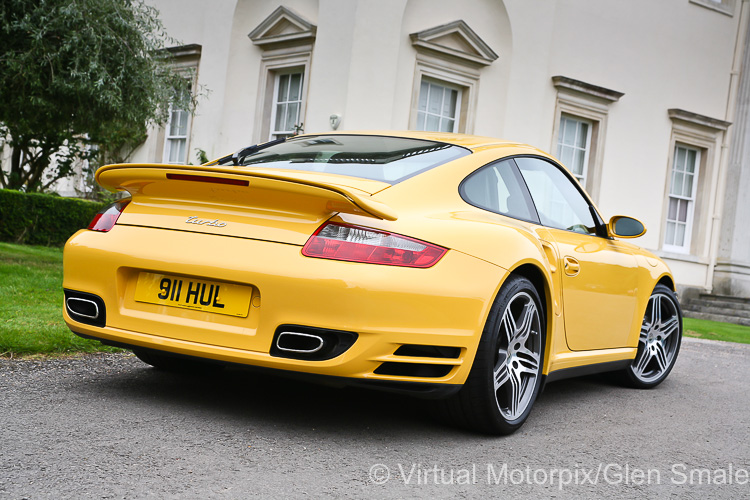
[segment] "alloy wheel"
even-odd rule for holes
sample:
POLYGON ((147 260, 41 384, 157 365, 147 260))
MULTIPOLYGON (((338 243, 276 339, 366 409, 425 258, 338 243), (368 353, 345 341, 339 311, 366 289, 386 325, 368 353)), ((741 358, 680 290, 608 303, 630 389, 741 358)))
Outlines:
POLYGON ((646 384, 654 383, 663 377, 671 368, 675 360, 680 345, 681 327, 681 318, 678 307, 672 297, 665 293, 655 292, 650 298, 641 328, 637 355, 631 367, 633 375, 640 381, 646 384))
POLYGON ((541 321, 540 314, 534 299, 527 293, 523 291, 513 296, 504 310, 500 326, 496 360, 493 371, 495 396, 499 411, 506 420, 513 421, 521 417, 532 402, 540 373, 542 346, 541 321))

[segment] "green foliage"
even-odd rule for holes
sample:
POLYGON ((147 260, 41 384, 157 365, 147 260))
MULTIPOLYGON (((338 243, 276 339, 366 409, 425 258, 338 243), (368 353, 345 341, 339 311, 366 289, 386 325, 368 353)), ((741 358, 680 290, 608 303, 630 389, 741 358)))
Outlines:
MULTIPOLYGON (((124 151, 131 150, 144 140, 148 123, 164 123, 167 117, 166 103, 176 95, 190 101, 189 81, 169 67, 170 55, 164 48, 168 38, 154 8, 139 0, 3 0, 0 5, 0 137, 6 136, 13 151, 9 174, 0 174, 0 187, 33 191, 46 189, 52 182, 70 175, 75 161, 89 159, 96 165, 121 160, 124 151)), ((193 103, 180 103, 189 110, 193 103)))
POLYGON ((83 339, 72 334, 64 323, 62 317, 63 294, 62 289, 62 250, 58 248, 38 247, 0 243, 0 327, 0 356, 78 352, 113 351, 118 349, 104 346, 98 342, 83 339))
POLYGON ((204 164, 209 163, 210 159, 209 159, 205 150, 198 148, 197 147, 196 154, 196 161, 197 159, 199 165, 203 165, 204 164))
POLYGON ((96 213, 106 204, 36 193, 25 193, 17 191, 0 189, 0 241, 51 246, 62 246, 68 238, 79 229, 86 228, 96 213))

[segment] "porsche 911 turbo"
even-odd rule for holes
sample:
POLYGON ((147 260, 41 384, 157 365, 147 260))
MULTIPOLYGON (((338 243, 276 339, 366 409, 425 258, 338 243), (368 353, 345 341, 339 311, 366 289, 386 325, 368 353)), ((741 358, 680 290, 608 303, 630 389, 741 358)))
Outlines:
POLYGON ((639 388, 653 388, 666 378, 678 357, 683 319, 668 266, 651 253, 623 240, 640 236, 647 230, 639 220, 618 214, 606 222, 574 177, 553 157, 531 146, 478 136, 425 132, 351 132, 301 135, 249 147, 203 165, 118 164, 100 167, 95 178, 102 187, 128 195, 99 213, 88 228, 73 235, 64 248, 64 319, 74 334, 130 349, 143 361, 160 369, 196 369, 233 363, 278 370, 318 380, 432 397, 440 413, 453 423, 485 433, 508 434, 522 426, 545 382, 599 372, 615 372, 624 382, 639 388))

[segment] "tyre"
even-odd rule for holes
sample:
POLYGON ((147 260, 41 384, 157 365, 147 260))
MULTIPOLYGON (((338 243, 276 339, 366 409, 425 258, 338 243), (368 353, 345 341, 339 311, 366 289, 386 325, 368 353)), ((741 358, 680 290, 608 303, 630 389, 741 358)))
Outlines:
POLYGON ((223 365, 219 363, 185 356, 164 353, 155 350, 144 348, 136 348, 132 351, 138 359, 160 370, 181 373, 199 373, 203 374, 217 372, 223 370, 223 365))
POLYGON ((682 335, 682 315, 678 300, 674 292, 664 285, 657 284, 650 297, 644 316, 640 333, 637 353, 635 359, 621 374, 626 384, 638 388, 653 388, 662 382, 668 375, 675 364, 681 343, 682 335))
POLYGON ((542 380, 542 368, 544 357, 546 324, 539 294, 533 284, 526 278, 519 276, 511 276, 502 287, 489 314, 469 377, 461 390, 454 396, 439 403, 439 410, 444 418, 457 425, 488 434, 509 434, 521 427, 528 417, 539 392, 542 380))

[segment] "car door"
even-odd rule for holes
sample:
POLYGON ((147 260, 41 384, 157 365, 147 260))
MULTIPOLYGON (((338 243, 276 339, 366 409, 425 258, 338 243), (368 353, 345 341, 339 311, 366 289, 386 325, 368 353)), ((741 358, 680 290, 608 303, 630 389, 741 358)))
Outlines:
POLYGON ((548 228, 553 244, 557 249, 562 278, 563 311, 567 343, 571 350, 587 350, 626 347, 635 317, 637 284, 636 259, 627 247, 603 234, 601 220, 593 207, 571 178, 566 175, 558 165, 537 157, 517 157, 515 161, 527 185, 542 224, 548 228))

